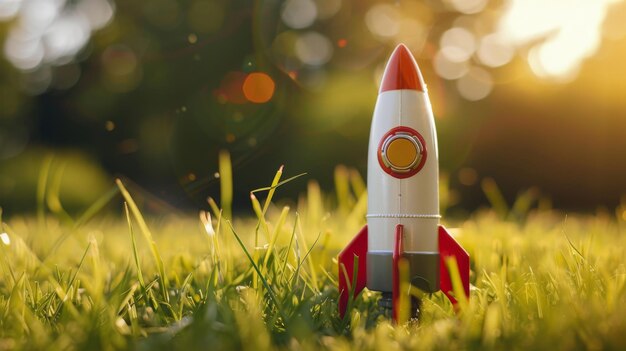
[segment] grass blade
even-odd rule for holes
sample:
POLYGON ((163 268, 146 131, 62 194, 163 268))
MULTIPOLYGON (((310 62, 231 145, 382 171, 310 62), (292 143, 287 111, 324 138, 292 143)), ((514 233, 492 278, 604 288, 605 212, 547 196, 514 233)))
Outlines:
POLYGON ((120 179, 116 179, 116 182, 133 215, 138 223, 141 231, 148 243, 154 260, 157 266, 160 277, 160 285, 162 297, 166 302, 169 302, 169 295, 167 292, 167 287, 169 284, 165 272, 163 262, 155 241, 139 209, 130 194, 124 186, 120 179))
POLYGON ((131 238, 132 247, 133 251, 133 256, 135 264, 137 271, 138 280, 141 287, 145 295, 145 282, 143 276, 141 265, 139 259, 138 251, 137 247, 136 240, 133 229, 129 211, 128 206, 126 202, 124 202, 125 213, 131 238))
POLYGON ((509 208, 503 195, 496 183, 494 179, 490 178, 485 178, 481 183, 482 189, 493 209, 497 213, 500 218, 504 220, 507 216, 509 212, 509 208))
POLYGON ((276 189, 276 187, 279 182, 282 175, 284 166, 282 164, 276 173, 271 185, 267 198, 265 200, 262 213, 265 215, 270 204, 276 189))
POLYGON ((220 188, 220 196, 221 206, 223 213, 224 217, 229 220, 232 220, 232 206, 233 190, 232 169, 232 165, 230 155, 227 151, 224 150, 219 153, 219 166, 220 188))
POLYGON ((86 223, 91 219, 105 207, 119 192, 119 188, 116 186, 112 186, 107 192, 102 195, 91 205, 90 205, 76 221, 74 225, 76 228, 80 227, 86 223))
POLYGON ((266 279, 253 259, 249 252, 246 248, 239 236, 234 229, 231 222, 227 221, 228 224, 232 232, 243 251, 256 272, 261 280, 270 297, 282 319, 286 322, 287 318, 282 311, 274 292, 266 279))
POLYGON ((49 174, 53 159, 53 155, 47 155, 44 160, 42 167, 39 174, 37 185, 37 217, 39 222, 39 226, 42 227, 45 225, 45 199, 47 182, 49 174))
POLYGON ((268 263, 270 257, 273 252, 275 245, 281 230, 285 222, 290 209, 288 206, 285 206, 282 211, 277 222, 273 233, 263 262, 263 266, 266 267, 268 263))
POLYGON ((258 188, 254 190, 251 191, 251 193, 255 193, 265 191, 272 190, 292 181, 305 175, 307 175, 307 173, 305 172, 292 177, 286 179, 278 183, 274 186, 258 188))

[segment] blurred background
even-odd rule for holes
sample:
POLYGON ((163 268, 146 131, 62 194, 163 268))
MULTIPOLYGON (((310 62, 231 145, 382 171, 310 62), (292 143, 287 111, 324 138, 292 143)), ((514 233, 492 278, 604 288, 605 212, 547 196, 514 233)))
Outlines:
MULTIPOLYGON (((352 0, 123 0, 0 0, 0 204, 8 214, 34 210, 40 169, 49 169, 53 186, 59 187, 64 204, 68 209, 84 207, 111 187, 113 176, 122 176, 175 208, 206 207, 206 196, 219 196, 218 150, 229 150, 233 161, 236 205, 248 207, 248 191, 269 184, 277 168, 284 163, 286 176, 307 172, 306 178, 319 180, 323 189, 332 190, 334 166, 342 164, 365 173, 368 135, 379 82, 388 54, 401 41, 414 52, 428 86, 439 134, 440 163, 459 211, 470 211, 487 203, 480 180, 493 177, 509 201, 522 190, 533 188, 561 209, 587 211, 617 206, 626 190, 626 2, 619 0, 412 0, 390 1, 352 0)), ((293 196, 306 190, 306 181, 299 180, 282 189, 281 196, 293 196)))

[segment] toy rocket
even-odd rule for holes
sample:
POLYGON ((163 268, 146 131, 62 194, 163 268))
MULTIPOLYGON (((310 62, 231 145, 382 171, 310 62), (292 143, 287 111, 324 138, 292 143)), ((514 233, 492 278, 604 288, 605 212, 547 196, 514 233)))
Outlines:
POLYGON ((411 284, 426 292, 434 292, 441 290, 456 305, 446 258, 453 256, 456 260, 465 294, 469 298, 469 256, 439 222, 438 152, 436 131, 433 114, 423 78, 414 58, 406 46, 400 44, 391 55, 384 73, 372 120, 369 143, 367 184, 368 190, 368 203, 367 224, 339 255, 339 310, 342 317, 346 311, 350 290, 356 295, 364 288, 383 292, 383 296, 392 295, 392 315, 397 318, 397 303, 399 291, 398 264, 400 258, 408 261, 411 284))

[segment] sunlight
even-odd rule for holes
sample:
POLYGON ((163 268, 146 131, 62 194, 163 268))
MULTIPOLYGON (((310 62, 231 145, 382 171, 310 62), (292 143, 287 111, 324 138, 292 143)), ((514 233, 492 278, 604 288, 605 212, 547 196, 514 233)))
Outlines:
POLYGON ((595 53, 600 45, 602 24, 606 16, 609 6, 620 0, 599 0, 595 1, 577 0, 554 0, 550 1, 534 0, 511 0, 500 21, 496 35, 518 47, 532 44, 528 57, 529 63, 532 70, 537 76, 565 81, 574 79, 583 61, 595 53))
POLYGON ((7 233, 0 233, 0 241, 5 245, 10 245, 11 243, 10 239, 7 233))

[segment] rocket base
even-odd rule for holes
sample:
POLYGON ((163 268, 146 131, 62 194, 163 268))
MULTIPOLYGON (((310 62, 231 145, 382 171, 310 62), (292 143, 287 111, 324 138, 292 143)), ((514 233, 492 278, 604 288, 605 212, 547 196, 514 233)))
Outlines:
MULTIPOLYGON (((439 290, 440 254, 435 252, 405 252, 402 253, 402 258, 408 262, 411 275, 411 284, 415 286, 424 292, 433 293, 439 290)), ((392 252, 368 252, 367 257, 367 288, 371 290, 384 292, 392 292, 392 271, 393 267, 392 256, 392 252)))
MULTIPOLYGON (((393 311, 392 313, 393 305, 393 300, 392 293, 383 293, 378 303, 381 313, 386 317, 393 319, 393 311)), ((411 305, 409 318, 413 320, 419 320, 421 310, 422 302, 421 300, 413 296, 410 296, 410 303, 411 305)))
MULTIPOLYGON (((370 260, 372 256, 368 254, 368 229, 367 224, 338 256, 338 264, 339 284, 338 289, 340 294, 338 303, 339 313, 343 319, 352 301, 366 287, 366 281, 369 289, 374 289, 368 280, 372 269, 380 269, 376 264, 372 265, 370 260)), ((453 287, 449 263, 454 263, 454 274, 460 278, 463 298, 469 299, 469 276, 470 270, 468 254, 447 231, 441 224, 438 232, 439 254, 432 255, 421 255, 422 258, 412 260, 417 266, 420 262, 436 271, 439 279, 431 280, 439 283, 437 287, 447 296, 456 308, 458 296, 454 296, 453 287), (431 266, 431 261, 436 257, 439 261, 439 269, 437 270, 431 266)), ((403 251, 402 239, 403 235, 402 225, 398 225, 396 229, 396 246, 392 255, 390 274, 384 271, 376 273, 384 276, 391 277, 392 292, 389 294, 388 288, 381 289, 383 293, 383 299, 381 299, 381 306, 387 306, 389 298, 387 296, 391 295, 391 302, 392 318, 397 321, 397 314, 395 310, 399 292, 398 261, 411 254, 403 251)), ((419 288, 422 277, 414 272, 422 272, 424 266, 418 267, 413 271, 414 265, 410 262, 411 283, 419 288)), ((415 314, 417 310, 419 307, 415 307, 415 314)))

